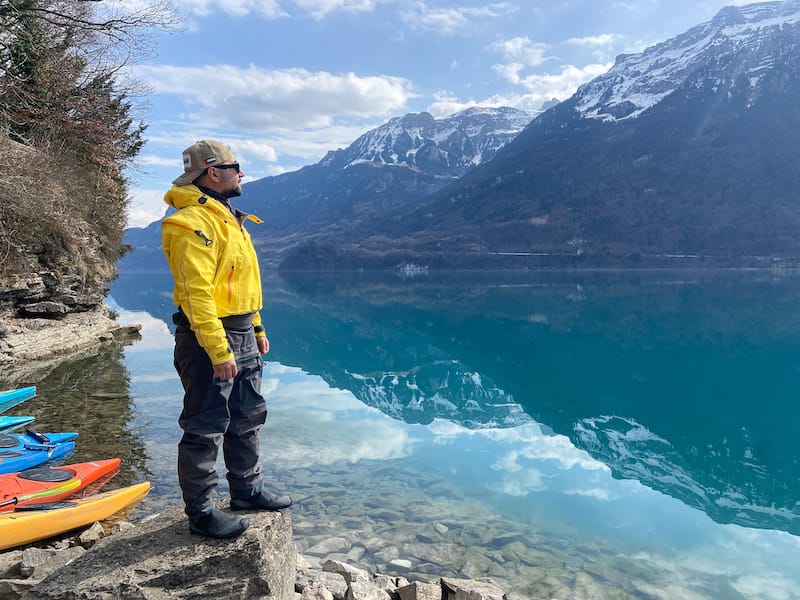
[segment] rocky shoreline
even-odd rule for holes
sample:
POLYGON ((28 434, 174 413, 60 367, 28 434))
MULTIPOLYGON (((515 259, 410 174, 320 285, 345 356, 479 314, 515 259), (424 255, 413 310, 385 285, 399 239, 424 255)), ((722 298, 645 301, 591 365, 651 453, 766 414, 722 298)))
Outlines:
POLYGON ((113 316, 103 301, 107 289, 97 289, 77 275, 59 275, 50 271, 0 276, 0 369, 7 371, 9 366, 23 366, 27 363, 39 363, 88 350, 101 344, 124 339, 138 338, 139 326, 121 326, 113 320, 113 316))
POLYGON ((11 600, 102 600, 106 599, 157 600, 172 598, 217 599, 225 598, 291 600, 511 600, 515 598, 490 579, 476 580, 441 577, 425 581, 411 581, 400 574, 373 573, 348 563, 299 554, 293 538, 290 515, 278 512, 250 513, 251 526, 243 535, 232 541, 212 540, 190 535, 181 507, 171 507, 134 525, 123 521, 104 527, 97 523, 80 534, 59 540, 50 546, 0 552, 0 598, 11 600))
POLYGON ((29 317, 18 317, 9 312, 0 313, 0 369, 14 364, 15 371, 24 370, 15 368, 34 361, 40 366, 41 362, 60 358, 88 350, 101 344, 137 338, 140 327, 136 325, 130 326, 121 326, 114 320, 108 308, 102 305, 90 311, 68 313, 55 318, 29 317))

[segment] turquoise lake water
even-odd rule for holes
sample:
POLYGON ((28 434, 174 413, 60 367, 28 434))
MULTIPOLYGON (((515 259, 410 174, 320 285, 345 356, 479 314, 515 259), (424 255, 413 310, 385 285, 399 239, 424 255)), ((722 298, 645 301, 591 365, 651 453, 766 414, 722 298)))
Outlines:
MULTIPOLYGON (((519 598, 787 599, 800 597, 800 451, 797 420, 800 386, 800 275, 760 272, 632 272, 540 273, 527 272, 398 276, 313 274, 265 277, 265 321, 271 342, 263 386, 270 412, 262 437, 264 474, 271 485, 296 497, 291 512, 298 547, 310 556, 333 556, 375 570, 431 580, 436 574, 493 578, 519 598)), ((69 363, 40 383, 38 426, 81 430, 76 459, 123 456, 122 482, 149 478, 154 490, 137 510, 140 516, 180 501, 174 469, 182 388, 172 368, 171 281, 167 273, 123 273, 108 297, 123 322, 142 323, 142 340, 116 353, 69 363), (83 404, 81 420, 51 407, 67 394, 83 404)))

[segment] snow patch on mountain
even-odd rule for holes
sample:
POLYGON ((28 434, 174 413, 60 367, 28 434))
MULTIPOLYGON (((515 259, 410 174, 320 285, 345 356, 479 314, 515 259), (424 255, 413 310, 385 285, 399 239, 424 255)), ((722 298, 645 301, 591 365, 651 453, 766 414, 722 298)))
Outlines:
POLYGON ((531 113, 507 107, 493 108, 473 107, 441 119, 436 119, 427 112, 409 114, 391 119, 385 124, 362 135, 347 148, 328 153, 320 165, 344 169, 365 162, 408 167, 444 176, 458 177, 469 169, 490 159, 506 144, 513 139, 536 115, 531 113))
MULTIPOLYGON (((651 47, 640 54, 619 56, 614 66, 605 74, 580 87, 576 95, 576 111, 586 118, 614 121, 634 118, 661 101, 689 80, 695 73, 713 63, 725 63, 719 58, 737 54, 745 66, 744 71, 736 74, 748 76, 751 89, 756 92, 762 79, 762 73, 772 67, 775 59, 769 41, 777 31, 789 27, 800 27, 800 0, 788 0, 781 2, 767 2, 738 7, 731 6, 723 9, 710 21, 699 25, 679 36, 651 47)), ((734 84, 732 80, 721 79, 715 82, 717 88, 734 84)))

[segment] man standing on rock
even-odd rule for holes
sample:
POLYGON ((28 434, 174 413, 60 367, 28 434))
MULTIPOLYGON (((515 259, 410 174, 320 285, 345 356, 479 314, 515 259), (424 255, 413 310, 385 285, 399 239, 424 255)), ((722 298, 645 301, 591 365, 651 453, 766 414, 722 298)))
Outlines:
POLYGON ((260 473, 259 432, 266 420, 267 406, 260 392, 263 364, 262 355, 269 351, 269 343, 261 321, 262 291, 257 257, 244 221, 262 222, 258 218, 244 213, 230 205, 230 198, 241 196, 243 173, 230 148, 216 140, 197 141, 183 152, 184 173, 173 181, 173 186, 165 195, 165 202, 178 210, 162 220, 162 245, 175 282, 174 299, 179 311, 172 316, 176 326, 174 363, 185 391, 179 423, 184 432, 178 448, 178 473, 191 533, 224 539, 239 536, 249 525, 249 519, 220 510, 214 504, 213 496, 218 480, 215 464, 221 442, 231 496, 231 510, 279 510, 292 505, 289 495, 275 495, 263 489, 260 473))

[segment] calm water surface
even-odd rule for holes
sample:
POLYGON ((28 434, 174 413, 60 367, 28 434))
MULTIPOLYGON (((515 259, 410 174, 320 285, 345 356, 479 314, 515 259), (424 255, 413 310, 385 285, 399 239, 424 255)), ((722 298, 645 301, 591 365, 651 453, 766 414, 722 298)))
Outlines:
MULTIPOLYGON (((312 556, 333 556, 375 570, 430 580, 434 574, 493 578, 522 598, 613 598, 784 599, 800 597, 800 446, 797 421, 800 377, 800 276, 763 273, 629 273, 428 275, 414 278, 319 274, 265 279, 265 320, 272 345, 263 385, 271 414, 262 435, 264 472, 270 484, 296 497, 291 512, 299 549, 312 556)), ((123 321, 143 324, 141 342, 65 363, 40 378, 38 397, 14 410, 14 414, 36 414, 38 428, 80 431, 76 460, 122 456, 125 466, 118 481, 151 480, 154 490, 136 511, 140 516, 180 501, 175 472, 181 387, 172 367, 171 283, 168 273, 125 274, 113 285, 109 299, 123 321)))

